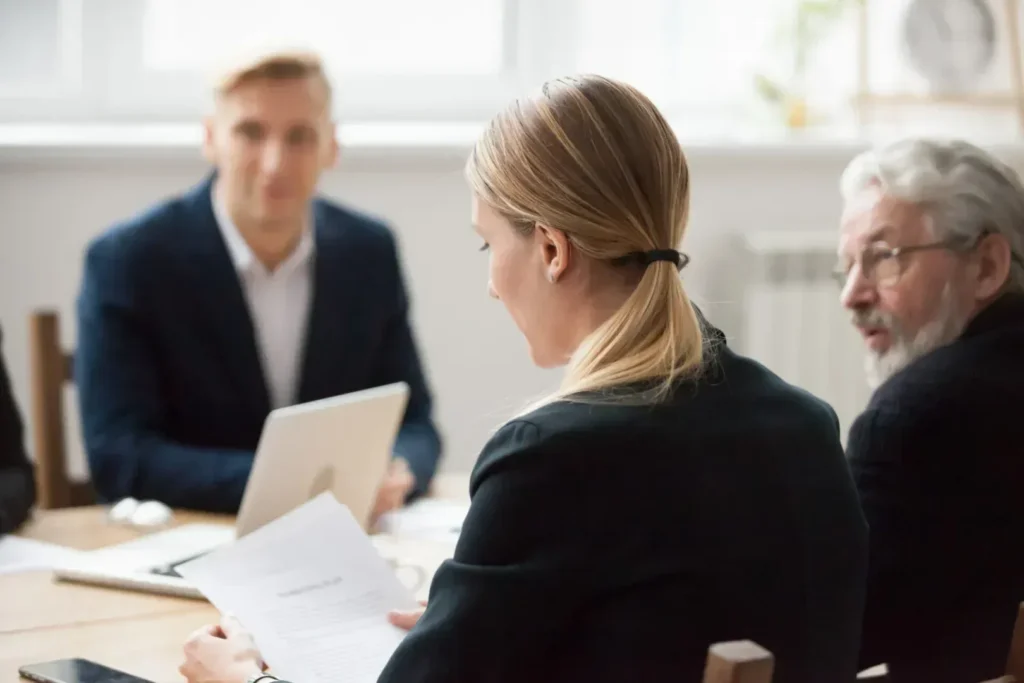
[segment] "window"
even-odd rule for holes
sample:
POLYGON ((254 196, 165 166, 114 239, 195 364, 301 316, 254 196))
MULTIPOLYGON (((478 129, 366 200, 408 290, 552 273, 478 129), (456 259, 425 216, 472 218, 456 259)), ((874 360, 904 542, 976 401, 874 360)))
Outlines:
MULTIPOLYGON (((575 70, 596 72, 625 80, 639 87, 664 109, 675 114, 685 128, 688 120, 730 127, 756 113, 761 104, 755 80, 760 75, 777 81, 784 86, 792 82, 792 49, 784 37, 797 15, 798 0, 629 0, 591 0, 581 18, 575 70)), ((818 102, 831 106, 848 102, 856 76, 855 16, 851 11, 831 26, 822 25, 818 45, 801 88, 818 102)))
MULTIPOLYGON (((796 0, 386 0, 0 0, 0 121, 194 122, 208 102, 207 76, 222 60, 250 46, 269 45, 310 48, 321 53, 338 92, 339 115, 346 121, 472 122, 486 119, 511 98, 533 88, 549 77, 583 71, 599 72, 631 82, 650 95, 668 115, 686 126, 711 121, 728 130, 764 112, 754 79, 761 74, 788 84, 792 50, 772 40, 795 19, 796 0)), ((827 39, 811 61, 803 85, 812 96, 846 104, 854 81, 856 57, 852 14, 827 39)), ((816 0, 816 5, 854 0, 816 0)))
POLYGON ((29 98, 52 97, 75 89, 79 86, 81 54, 81 9, 79 0, 36 0, 30 3, 23 0, 0 0, 0 97, 17 98, 29 98))
POLYGON ((577 70, 592 71, 627 80, 662 102, 697 106, 740 98, 749 92, 752 74, 765 55, 766 36, 789 0, 732 0, 727 11, 721 2, 682 2, 675 0, 631 0, 627 3, 606 0, 595 3, 581 18, 581 38, 576 61, 577 70))
POLYGON ((291 45, 316 49, 338 74, 349 75, 402 76, 498 75, 504 67, 504 4, 498 0, 338 0, 327 2, 320 0, 219 0, 147 0, 143 28, 143 67, 154 71, 203 70, 228 57, 238 48, 268 44, 291 45))
POLYGON ((521 0, 294 0, 285 3, 278 0, 132 0, 133 17, 125 23, 138 27, 132 34, 112 41, 112 49, 121 54, 111 61, 116 87, 108 92, 113 110, 141 118, 158 105, 165 118, 177 120, 195 116, 207 100, 208 75, 227 59, 254 48, 285 47, 312 49, 322 54, 329 75, 338 87, 338 114, 349 120, 451 119, 464 112, 466 117, 483 118, 486 105, 509 96, 517 84, 513 64, 517 28, 512 13, 521 0))

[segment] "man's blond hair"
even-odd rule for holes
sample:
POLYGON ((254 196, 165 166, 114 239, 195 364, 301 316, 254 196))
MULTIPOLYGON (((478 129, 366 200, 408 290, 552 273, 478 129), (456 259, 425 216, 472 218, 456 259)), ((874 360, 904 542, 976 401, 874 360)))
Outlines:
POLYGON ((324 89, 326 105, 329 107, 332 97, 332 89, 324 69, 322 59, 314 52, 295 50, 257 53, 235 58, 230 64, 219 70, 214 79, 213 88, 214 100, 218 101, 244 84, 259 80, 275 80, 314 79, 320 82, 324 89))

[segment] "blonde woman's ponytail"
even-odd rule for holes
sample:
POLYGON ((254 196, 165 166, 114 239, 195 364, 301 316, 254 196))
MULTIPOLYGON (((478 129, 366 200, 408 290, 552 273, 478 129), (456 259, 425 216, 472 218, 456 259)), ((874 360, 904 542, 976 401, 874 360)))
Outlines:
POLYGON ((588 75, 552 80, 537 95, 517 101, 492 120, 470 155, 465 172, 475 195, 509 220, 514 228, 527 235, 539 224, 563 231, 583 257, 627 268, 638 268, 635 287, 623 305, 582 342, 569 361, 562 387, 545 401, 615 394, 618 388, 643 386, 646 400, 664 398, 681 378, 693 376, 703 367, 704 347, 701 323, 685 291, 678 271, 687 261, 678 251, 687 223, 689 204, 689 175, 686 159, 672 130, 651 101, 631 86, 600 76, 588 75))
POLYGON ((585 340, 571 359, 561 387, 550 400, 591 393, 622 385, 650 384, 645 394, 656 399, 666 395, 680 378, 694 375, 701 367, 703 342, 699 321, 682 284, 676 265, 667 260, 650 262, 630 297, 617 312, 585 340))

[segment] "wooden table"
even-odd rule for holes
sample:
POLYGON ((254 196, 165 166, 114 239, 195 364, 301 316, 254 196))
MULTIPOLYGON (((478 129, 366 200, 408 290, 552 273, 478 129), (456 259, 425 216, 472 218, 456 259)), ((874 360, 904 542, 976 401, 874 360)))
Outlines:
MULTIPOLYGON (((205 601, 54 581, 50 572, 29 572, 0 576, 0 683, 14 683, 21 680, 17 671, 22 665, 69 657, 84 657, 159 683, 182 681, 176 670, 182 659, 181 645, 192 631, 219 618, 217 611, 205 601)), ((88 507, 36 512, 33 518, 18 535, 82 550, 90 550, 136 539, 142 532, 107 522, 105 507, 88 507)), ((469 495, 466 475, 439 475, 431 494, 436 498, 464 499, 469 495)), ((175 515, 174 525, 202 522, 232 524, 232 517, 180 512, 175 515)))
MULTIPOLYGON (((50 572, 32 572, 0 576, 0 683, 20 681, 18 666, 67 657, 83 657, 156 681, 180 681, 177 668, 181 658, 181 643, 193 630, 218 618, 216 610, 204 601, 54 581, 50 572)), ((37 512, 18 535, 82 550, 90 550, 131 540, 140 536, 142 532, 107 522, 106 509, 97 506, 37 512)), ((177 513, 173 525, 201 522, 232 523, 232 518, 192 513, 177 513)))

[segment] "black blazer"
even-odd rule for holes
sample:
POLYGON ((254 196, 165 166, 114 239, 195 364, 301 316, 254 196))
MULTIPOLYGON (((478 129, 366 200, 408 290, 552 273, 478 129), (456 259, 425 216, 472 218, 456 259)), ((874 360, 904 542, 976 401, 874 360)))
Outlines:
POLYGON ((871 553, 861 663, 868 666, 887 661, 894 681, 975 682, 1003 675, 1018 603, 1024 599, 1024 296, 1005 295, 978 314, 958 340, 925 356, 898 373, 876 391, 868 407, 852 427, 848 443, 850 463, 870 527, 871 553))
POLYGON ((29 462, 25 452, 23 440, 23 425, 18 407, 15 402, 5 364, 0 353, 0 534, 12 532, 26 520, 35 500, 35 485, 34 470, 29 462))
POLYGON ((554 403, 503 426, 485 447, 471 477, 472 504, 453 558, 442 565, 433 580, 426 612, 398 649, 379 680, 390 683, 439 682, 551 681, 684 683, 700 681, 710 643, 752 638, 777 656, 775 683, 838 683, 855 679, 867 554, 867 531, 842 449, 836 416, 828 405, 787 384, 759 364, 733 353, 716 330, 717 358, 702 381, 680 385, 671 401, 658 406, 572 403, 554 403))
MULTIPOLYGON (((185 195, 165 202, 103 234, 88 247, 78 305, 78 344, 75 367, 86 451, 94 484, 101 497, 107 501, 126 496, 160 500, 171 506, 230 512, 238 509, 270 402, 244 292, 212 211, 211 177, 185 195)), ((313 204, 315 248, 312 297, 297 399, 301 403, 398 381, 408 382, 411 394, 394 450, 409 461, 420 493, 428 487, 439 458, 440 440, 432 420, 432 401, 409 322, 409 304, 394 237, 385 224, 319 198, 313 204)))

